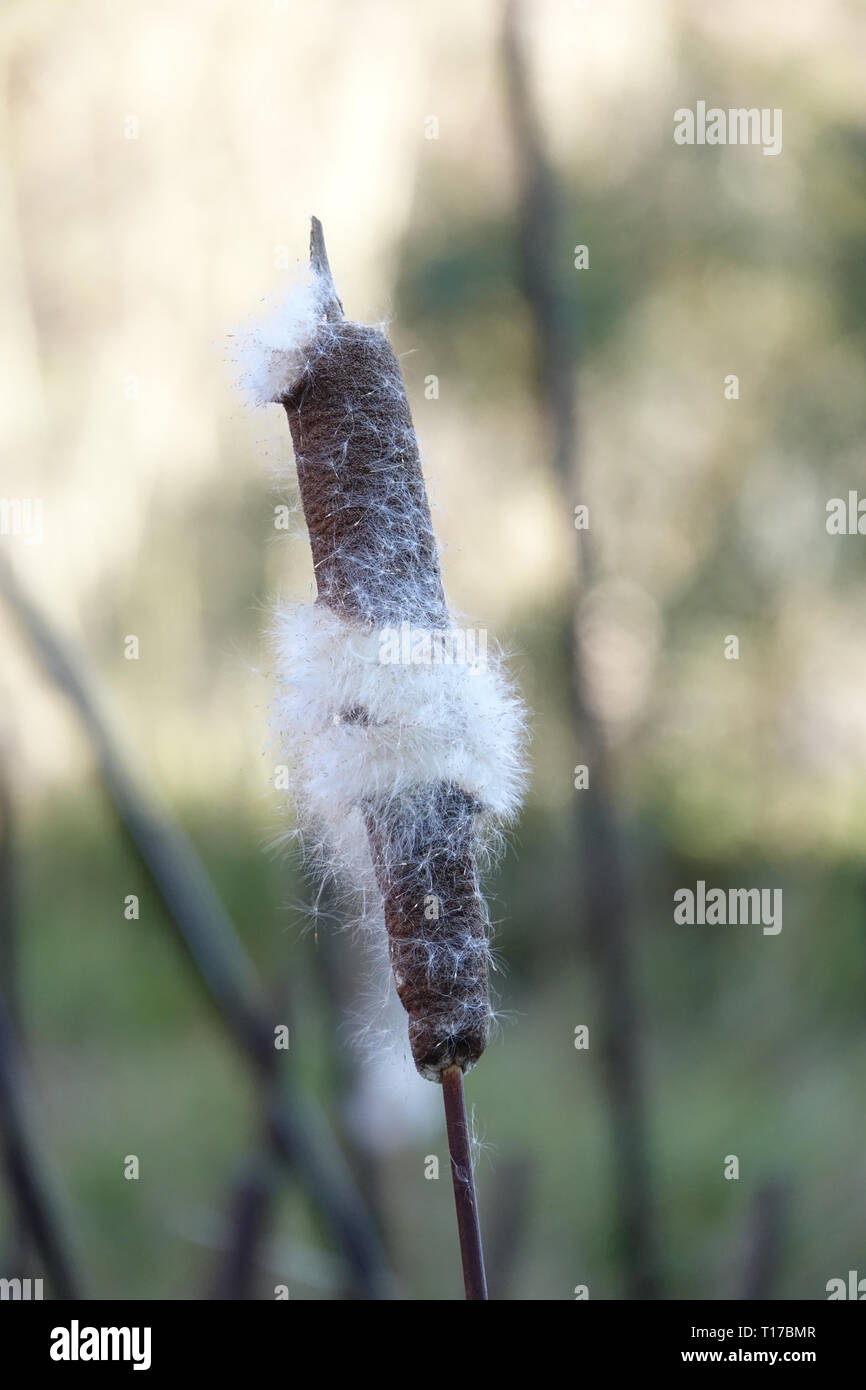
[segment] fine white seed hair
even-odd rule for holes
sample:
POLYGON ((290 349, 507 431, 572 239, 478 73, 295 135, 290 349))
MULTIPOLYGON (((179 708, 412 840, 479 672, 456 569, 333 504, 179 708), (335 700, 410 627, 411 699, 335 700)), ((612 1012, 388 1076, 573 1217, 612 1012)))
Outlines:
POLYGON ((497 826, 511 822, 519 810, 524 784, 524 710, 504 671, 500 652, 485 650, 483 661, 452 660, 464 630, 429 635, 418 629, 364 628, 346 621, 323 604, 280 606, 274 626, 278 695, 274 709, 277 736, 291 769, 300 818, 345 860, 335 868, 357 873, 357 841, 366 839, 359 810, 445 782, 461 788, 477 802, 479 826, 489 847, 497 826), (365 711, 362 723, 350 717, 357 710, 365 711))
POLYGON ((258 406, 275 402, 290 384, 300 376, 307 362, 310 346, 324 321, 324 303, 328 287, 321 276, 308 267, 292 283, 287 293, 267 302, 263 314, 246 322, 234 336, 233 353, 237 383, 248 404, 258 406))

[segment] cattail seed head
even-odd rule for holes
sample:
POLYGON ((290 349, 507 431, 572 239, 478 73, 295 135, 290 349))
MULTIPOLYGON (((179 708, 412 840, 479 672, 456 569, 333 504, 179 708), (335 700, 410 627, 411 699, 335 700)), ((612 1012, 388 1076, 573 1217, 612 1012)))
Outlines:
POLYGON ((254 396, 284 405, 293 440, 301 499, 312 551, 318 594, 316 605, 283 608, 277 618, 279 697, 276 729, 293 762, 300 815, 319 832, 326 869, 359 881, 383 911, 396 990, 409 1016, 409 1042, 420 1074, 437 1081, 449 1065, 466 1070, 478 1060, 488 1041, 491 1015, 488 990, 489 922, 477 868, 519 806, 523 780, 523 712, 496 656, 482 669, 465 664, 389 664, 382 661, 382 631, 406 623, 440 633, 452 626, 442 586, 437 549, 410 411, 397 359, 383 331, 345 320, 332 282, 318 224, 314 222, 311 277, 259 334, 247 332, 243 379, 254 396))

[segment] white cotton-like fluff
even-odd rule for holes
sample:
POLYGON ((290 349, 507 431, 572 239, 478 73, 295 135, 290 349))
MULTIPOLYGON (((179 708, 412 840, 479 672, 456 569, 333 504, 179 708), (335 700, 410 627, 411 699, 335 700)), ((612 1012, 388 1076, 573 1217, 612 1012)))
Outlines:
POLYGON ((324 604, 283 606, 277 613, 275 631, 279 693, 276 708, 276 732, 294 773, 294 786, 302 816, 323 834, 332 850, 341 848, 355 861, 355 838, 366 839, 357 809, 446 782, 460 788, 475 800, 482 820, 507 825, 519 810, 524 782, 524 710, 505 675, 498 654, 486 654, 485 664, 435 661, 411 664, 381 659, 389 650, 390 630, 351 625, 324 604))
POLYGON ((328 284, 309 268, 293 282, 288 291, 268 303, 264 313, 244 324, 235 336, 233 353, 238 385, 248 403, 258 406, 273 403, 293 380, 299 377, 307 363, 308 351, 324 321, 324 299, 328 284))

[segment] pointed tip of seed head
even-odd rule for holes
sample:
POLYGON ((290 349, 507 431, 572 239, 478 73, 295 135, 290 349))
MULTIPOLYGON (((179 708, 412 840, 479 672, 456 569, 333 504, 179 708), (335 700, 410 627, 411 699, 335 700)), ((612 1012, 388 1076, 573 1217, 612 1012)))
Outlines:
POLYGON ((324 315, 330 321, 342 319, 344 315, 343 307, 336 291, 326 249, 322 224, 316 216, 311 217, 310 248, 310 265, 322 284, 324 315))

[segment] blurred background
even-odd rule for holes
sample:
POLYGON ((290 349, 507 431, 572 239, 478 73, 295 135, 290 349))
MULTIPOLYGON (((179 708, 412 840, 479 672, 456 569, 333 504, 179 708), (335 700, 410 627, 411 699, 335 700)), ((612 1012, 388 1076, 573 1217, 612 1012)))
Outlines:
MULTIPOLYGON (((704 4, 696 0, 537 0, 521 15, 493 1, 326 0, 322 3, 8 0, 0 17, 2 456, 0 732, 3 989, 30 1095, 29 1131, 68 1242, 67 1271, 107 1298, 344 1298, 378 1280, 404 1299, 450 1299, 462 1294, 439 1091, 413 1073, 402 1042, 383 1059, 353 1042, 370 988, 358 944, 310 907, 315 890, 271 841, 285 826, 268 739, 268 614, 277 595, 309 596, 313 578, 302 524, 277 530, 275 506, 295 500, 284 412, 245 407, 233 384, 231 332, 305 262, 310 214, 322 218, 337 286, 351 318, 390 319, 421 443, 448 593, 455 608, 502 640, 532 713, 532 787, 492 893, 502 1028, 469 1080, 492 1297, 522 1300, 590 1298, 824 1298, 826 1281, 863 1267, 866 903, 866 625, 863 538, 827 534, 826 502, 864 484, 866 404, 866 12, 853 0, 704 4), (113 730, 137 800, 146 786, 197 853, 258 972, 266 1017, 291 1030, 279 1067, 287 1108, 344 1172, 337 1184, 367 1232, 366 1276, 326 1194, 310 1191, 318 1160, 280 1161, 262 1123, 263 1089, 179 944, 165 901, 122 825, 89 733, 37 640, 38 613, 68 645, 113 730), (696 104, 782 109, 783 152, 675 145, 673 111, 696 104), (696 884, 783 889, 784 930, 674 924, 673 892, 696 884), (574 505, 589 506, 590 531, 573 529, 574 505)), ((7 1188, 1 1200, 0 1275, 41 1275, 45 1261, 7 1188)), ((19 1069, 6 1037, 9 1094, 19 1069)))

